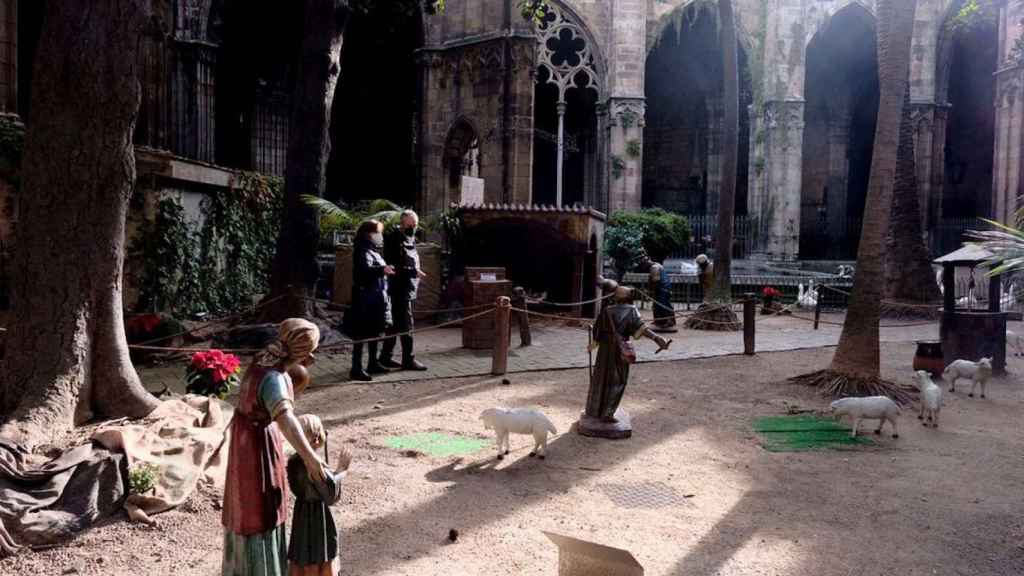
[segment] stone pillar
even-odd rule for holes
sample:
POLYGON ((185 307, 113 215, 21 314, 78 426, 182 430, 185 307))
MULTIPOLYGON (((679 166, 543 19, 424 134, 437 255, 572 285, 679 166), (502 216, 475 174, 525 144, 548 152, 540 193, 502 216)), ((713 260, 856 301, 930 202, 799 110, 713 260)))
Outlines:
POLYGON ((799 253, 799 242, 802 174, 802 153, 804 118, 804 101, 790 100, 765 102, 763 115, 759 120, 761 136, 755 152, 755 178, 750 193, 749 210, 755 230, 755 248, 752 256, 776 260, 796 260, 799 253))
POLYGON ((587 193, 586 204, 606 214, 608 210, 609 190, 608 165, 610 131, 608 125, 609 121, 608 106, 599 102, 596 106, 596 127, 594 147, 593 170, 593 178, 592 185, 586 188, 587 193))
POLYGON ((829 236, 837 240, 842 237, 845 231, 848 208, 848 190, 849 168, 848 152, 850 133, 851 114, 848 106, 834 112, 828 128, 828 150, 829 158, 828 175, 826 179, 828 194, 825 205, 828 221, 829 236))
POLYGON ((928 225, 924 230, 931 230, 940 223, 943 217, 943 208, 945 184, 945 157, 946 135, 949 113, 951 106, 947 103, 936 105, 933 111, 932 138, 932 151, 930 163, 928 205, 928 225))
POLYGON ((932 173, 934 169, 935 149, 935 103, 917 102, 911 104, 911 120, 913 128, 916 176, 919 195, 918 207, 921 213, 921 229, 925 234, 931 228, 933 220, 932 210, 934 206, 932 202, 933 188, 932 173))
POLYGON ((1024 33, 1024 7, 1018 2, 1007 2, 1000 5, 998 18, 999 32, 999 63, 995 77, 995 134, 991 212, 990 217, 1005 224, 1013 223, 1018 197, 1021 192, 1022 166, 1022 140, 1024 133, 1024 64, 1015 60, 1013 48, 1017 41, 1024 33))
POLYGON ((1021 168, 1022 142, 1024 122, 1024 67, 1017 65, 1001 69, 996 73, 995 124, 995 152, 993 176, 992 218, 1003 223, 1012 223, 1017 204, 1015 199, 1021 194, 1021 168))
POLYGON ((609 173, 609 212, 623 210, 634 211, 642 208, 642 196, 643 134, 645 106, 642 98, 614 98, 609 102, 610 118, 608 125, 608 141, 610 150, 609 173))
POLYGON ((18 23, 17 12, 18 0, 0 0, 0 114, 18 114, 18 23))

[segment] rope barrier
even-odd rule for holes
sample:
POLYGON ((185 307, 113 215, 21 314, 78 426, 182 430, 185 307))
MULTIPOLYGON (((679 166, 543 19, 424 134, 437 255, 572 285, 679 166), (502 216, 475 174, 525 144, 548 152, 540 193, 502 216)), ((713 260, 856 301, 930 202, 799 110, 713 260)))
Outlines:
POLYGON ((132 345, 136 347, 141 347, 159 342, 170 340, 178 337, 185 336, 212 326, 230 321, 254 312, 264 307, 285 297, 283 294, 253 306, 248 310, 206 322, 187 330, 172 335, 155 338, 132 345))

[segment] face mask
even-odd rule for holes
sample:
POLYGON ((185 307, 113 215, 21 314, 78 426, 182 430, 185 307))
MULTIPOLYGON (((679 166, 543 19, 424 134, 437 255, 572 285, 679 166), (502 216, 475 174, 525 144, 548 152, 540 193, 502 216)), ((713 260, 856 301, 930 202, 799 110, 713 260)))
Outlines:
POLYGON ((383 235, 380 233, 374 233, 370 235, 370 241, 375 245, 383 245, 383 235))
POLYGON ((415 227, 408 227, 403 229, 403 231, 406 236, 411 238, 415 235, 416 229, 415 227))

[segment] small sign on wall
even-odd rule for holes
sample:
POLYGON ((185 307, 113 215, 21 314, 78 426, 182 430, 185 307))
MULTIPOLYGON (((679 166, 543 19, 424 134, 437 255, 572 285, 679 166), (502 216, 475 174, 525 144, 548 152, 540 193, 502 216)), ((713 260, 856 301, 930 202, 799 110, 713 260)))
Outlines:
POLYGON ((467 176, 462 176, 461 187, 461 206, 480 205, 484 203, 484 179, 467 176))

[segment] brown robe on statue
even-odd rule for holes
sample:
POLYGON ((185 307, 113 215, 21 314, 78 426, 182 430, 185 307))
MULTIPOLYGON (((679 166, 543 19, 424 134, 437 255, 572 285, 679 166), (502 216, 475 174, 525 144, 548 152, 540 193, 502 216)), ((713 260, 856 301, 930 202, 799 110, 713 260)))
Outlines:
POLYGON ((594 328, 594 337, 599 346, 595 365, 591 379, 586 406, 586 414, 591 417, 610 421, 614 416, 623 396, 629 377, 630 365, 622 358, 616 342, 616 334, 624 340, 639 338, 646 327, 635 305, 629 304, 615 304, 607 307, 601 314, 594 328))

